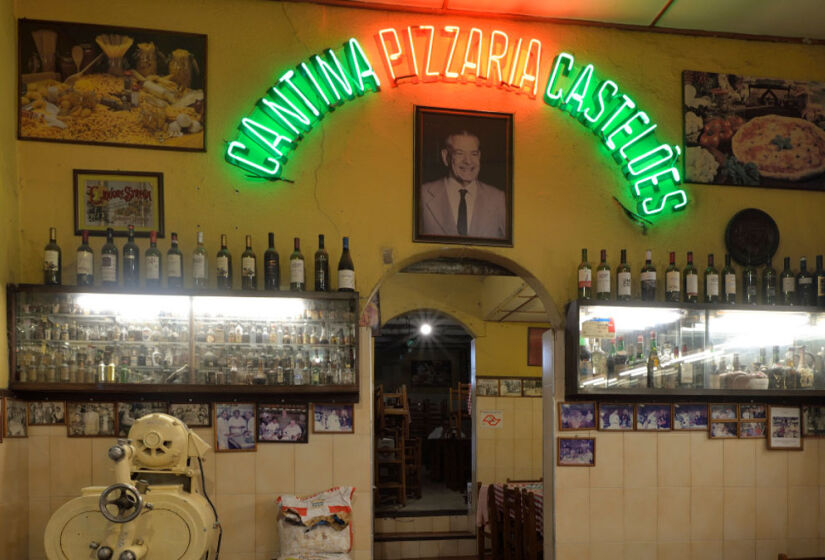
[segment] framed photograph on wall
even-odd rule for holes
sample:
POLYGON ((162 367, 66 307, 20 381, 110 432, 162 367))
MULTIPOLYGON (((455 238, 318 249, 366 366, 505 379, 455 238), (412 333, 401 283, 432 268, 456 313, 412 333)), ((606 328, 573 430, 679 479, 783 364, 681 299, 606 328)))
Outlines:
POLYGON ((212 425, 211 407, 210 403, 170 403, 168 409, 168 413, 184 422, 189 428, 198 427, 208 427, 212 425))
POLYGON ((768 449, 789 450, 803 450, 802 424, 801 408, 797 406, 774 406, 772 405, 768 407, 768 449))
POLYGON ((598 403, 598 414, 599 420, 598 429, 601 431, 630 431, 634 430, 634 405, 631 403, 598 403))
POLYGON ((62 401, 33 401, 28 403, 28 423, 30 426, 45 425, 61 425, 65 424, 65 411, 66 403, 62 401))
POLYGON ((766 420, 767 416, 767 405, 765 404, 743 403, 738 405, 739 413, 739 417, 740 421, 757 420, 766 420))
POLYGON ((527 356, 527 365, 541 367, 543 364, 542 355, 542 336, 549 328, 532 327, 528 327, 527 338, 528 343, 527 356))
POLYGON ((802 407, 803 421, 803 436, 808 437, 825 437, 825 405, 806 405, 802 407))
POLYGON ((542 397, 542 379, 522 379, 522 396, 527 397, 542 397))
POLYGON ((557 466, 570 466, 591 467, 595 466, 595 448, 596 442, 595 438, 568 438, 560 437, 556 439, 558 443, 557 452, 557 466))
POLYGON ((583 430, 596 429, 596 402, 558 402, 559 431, 583 430))
POLYGON ((205 152, 207 36, 200 34, 81 23, 20 19, 18 23, 18 139, 205 152))
POLYGON ((672 429, 672 412, 670 404, 637 404, 636 411, 636 429, 640 431, 668 431, 672 429))
POLYGON ((486 378, 476 377, 476 396, 482 396, 495 397, 499 396, 499 378, 486 378))
POLYGON ((154 172, 130 172, 75 169, 73 174, 74 192, 74 215, 75 235, 80 235, 83 230, 87 230, 91 236, 105 236, 107 228, 112 228, 117 236, 127 236, 128 226, 133 224, 136 236, 149 237, 150 232, 154 230, 160 238, 164 235, 163 174, 154 172))
POLYGON ((165 402, 140 401, 138 402, 121 402, 117 403, 118 430, 118 437, 124 437, 128 436, 129 431, 136 420, 144 416, 154 413, 167 413, 169 405, 165 402))
POLYGON ((736 404, 728 403, 715 403, 709 405, 710 411, 710 421, 725 420, 737 420, 739 416, 738 413, 738 407, 736 404))
POLYGON ((23 438, 28 437, 27 407, 26 402, 6 397, 4 397, 5 408, 4 436, 8 438, 23 438))
POLYGON ((766 437, 766 421, 743 421, 739 423, 739 437, 743 439, 757 439, 766 437))
POLYGON ((522 379, 518 378, 502 378, 500 381, 500 396, 505 397, 522 397, 522 379))
POLYGON ((113 437, 116 433, 116 421, 115 402, 68 402, 66 410, 67 424, 67 437, 113 437))
POLYGON ((674 403, 673 408, 673 430, 689 430, 706 431, 708 428, 708 405, 705 403, 674 403))
POLYGON ((711 421, 709 429, 709 438, 714 439, 737 438, 739 434, 739 423, 735 421, 711 421))
POLYGON ((512 246, 513 170, 513 114, 415 106, 414 126, 414 242, 512 246))
POLYGON ((354 433, 354 405, 350 404, 313 404, 313 433, 329 433, 350 434, 354 433))
POLYGON ((258 404, 258 438, 260 443, 308 443, 309 410, 308 405, 292 405, 258 404))
POLYGON ((252 451, 256 450, 256 412, 254 403, 214 403, 215 452, 229 452, 252 451))

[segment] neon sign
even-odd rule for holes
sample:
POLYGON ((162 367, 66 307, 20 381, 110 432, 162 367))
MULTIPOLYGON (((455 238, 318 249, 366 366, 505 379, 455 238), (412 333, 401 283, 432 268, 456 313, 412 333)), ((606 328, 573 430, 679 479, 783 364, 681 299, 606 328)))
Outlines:
MULTIPOLYGON (((599 79, 594 64, 577 65, 573 53, 561 52, 554 59, 541 99, 548 105, 567 113, 596 135, 630 182, 629 190, 640 214, 650 217, 683 209, 688 201, 677 164, 682 148, 656 140, 654 133, 658 126, 616 82, 610 79, 599 79)), ((344 103, 381 90, 381 81, 360 43, 353 37, 344 44, 341 56, 331 49, 314 55, 283 73, 258 101, 253 112, 240 121, 238 137, 227 144, 225 155, 227 161, 242 168, 254 177, 278 180, 289 155, 300 141, 325 115, 344 103)), ((512 38, 505 32, 497 29, 487 33, 476 27, 462 30, 459 26, 446 25, 439 29, 431 25, 379 29, 375 38, 391 86, 440 81, 499 87, 535 99, 538 93, 543 44, 537 39, 512 38)))

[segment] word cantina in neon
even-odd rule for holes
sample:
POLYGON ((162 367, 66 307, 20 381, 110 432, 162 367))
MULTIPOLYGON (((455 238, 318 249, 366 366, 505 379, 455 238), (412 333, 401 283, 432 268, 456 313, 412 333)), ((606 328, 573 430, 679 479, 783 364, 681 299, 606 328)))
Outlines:
MULTIPOLYGON (((629 191, 640 214, 650 217, 682 210, 688 202, 678 167, 681 150, 679 146, 659 142, 655 137, 656 123, 614 80, 598 76, 593 64, 577 64, 573 54, 561 52, 553 60, 542 98, 546 104, 567 113, 593 132, 613 158, 629 181, 629 191)), ((241 167, 253 177, 275 180, 279 179, 289 154, 300 140, 328 113, 344 103, 381 90, 381 80, 357 39, 351 38, 344 44, 339 56, 331 48, 310 57, 282 75, 258 102, 253 112, 240 121, 238 138, 228 143, 225 156, 228 162, 241 167)), ((441 81, 497 87, 533 98, 537 97, 542 60, 542 43, 536 39, 512 38, 504 31, 494 30, 486 34, 475 26, 465 31, 456 26, 420 26, 381 29, 375 36, 390 86, 441 81)))

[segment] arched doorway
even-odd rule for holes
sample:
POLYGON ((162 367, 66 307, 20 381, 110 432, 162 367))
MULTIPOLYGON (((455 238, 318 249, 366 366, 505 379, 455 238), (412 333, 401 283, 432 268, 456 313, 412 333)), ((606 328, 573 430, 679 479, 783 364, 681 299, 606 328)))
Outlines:
MULTIPOLYGON (((522 266, 498 254, 478 249, 448 248, 414 255, 391 267, 370 294, 369 303, 376 318, 376 335, 387 325, 393 326, 397 348, 409 341, 415 326, 412 317, 426 309, 451 318, 474 338, 469 350, 470 381, 474 390, 477 378, 510 378, 531 377, 539 380, 552 370, 551 366, 527 368, 527 330, 533 326, 559 330, 563 326, 561 315, 541 282, 522 266)), ((469 422, 471 446, 471 476, 470 503, 475 501, 475 482, 504 482, 508 479, 542 477, 544 452, 542 434, 544 413, 542 398, 517 404, 518 398, 477 396, 470 390, 473 417, 469 422), (481 431, 476 418, 479 408, 502 411, 509 429, 495 433, 481 431), (513 429, 517 422, 521 422, 519 430, 513 429)), ((425 519, 404 518, 397 516, 380 517, 381 511, 376 507, 375 558, 400 558, 472 557, 476 554, 474 502, 464 506, 463 515, 450 515, 446 521, 435 516, 425 519)), ((374 388, 379 381, 378 341, 377 337, 372 381, 374 388)), ((402 366, 397 366, 396 376, 401 380, 402 366)))

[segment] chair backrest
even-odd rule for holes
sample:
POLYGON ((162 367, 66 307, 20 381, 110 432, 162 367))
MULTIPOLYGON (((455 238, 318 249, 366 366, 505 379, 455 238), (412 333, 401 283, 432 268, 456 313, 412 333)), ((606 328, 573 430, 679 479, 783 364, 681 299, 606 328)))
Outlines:
POLYGON ((523 527, 523 517, 521 493, 519 489, 505 485, 503 491, 504 495, 503 500, 503 536, 502 540, 503 556, 504 560, 521 560, 523 556, 523 544, 524 540, 523 527))
POLYGON ((543 481, 543 477, 538 478, 540 479, 513 479, 507 478, 506 481, 508 484, 513 483, 542 483, 543 481))
POLYGON ((524 557, 529 560, 536 560, 542 558, 543 554, 543 517, 541 513, 543 506, 543 501, 538 501, 538 495, 526 489, 522 489, 523 532, 523 537, 524 557))

